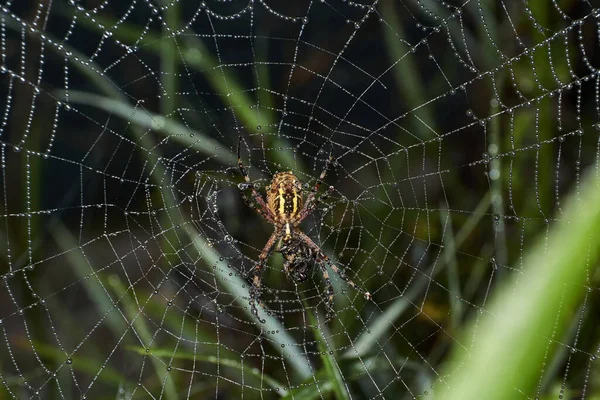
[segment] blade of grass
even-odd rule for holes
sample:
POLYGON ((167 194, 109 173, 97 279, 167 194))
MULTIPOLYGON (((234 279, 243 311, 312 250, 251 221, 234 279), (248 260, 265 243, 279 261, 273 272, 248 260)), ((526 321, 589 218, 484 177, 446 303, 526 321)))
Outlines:
MULTIPOLYGON (((545 393, 555 380, 555 377, 559 376, 561 368, 565 365, 565 360, 567 360, 571 354, 569 347, 560 345, 552 358, 547 364, 543 375, 540 379, 538 392, 545 393)), ((590 307, 585 307, 585 303, 580 305, 579 309, 573 313, 570 323, 567 324, 568 328, 564 336, 560 339, 560 343, 572 343, 581 333, 580 331, 581 325, 579 321, 588 321, 590 307)))
MULTIPOLYGON (((496 5, 494 1, 490 0, 479 0, 477 4, 469 2, 465 4, 465 9, 468 9, 472 15, 476 16, 482 23, 476 25, 474 46, 469 45, 469 50, 473 59, 474 63, 478 69, 489 70, 502 61, 499 56, 497 51, 500 38, 504 37, 498 26, 496 5)), ((467 29, 462 30, 467 32, 467 29)))
POLYGON ((460 25, 456 17, 451 17, 450 13, 453 9, 444 8, 441 3, 435 0, 420 0, 420 2, 424 7, 419 7, 420 17, 427 18, 429 25, 434 24, 439 24, 441 20, 445 20, 444 27, 448 29, 450 35, 453 39, 454 46, 461 52, 463 58, 469 50, 472 52, 477 46, 478 40, 474 37, 471 29, 466 29, 464 26, 465 20, 463 16, 462 25, 460 25), (432 18, 433 14, 439 17, 436 19, 432 18))
MULTIPOLYGON (((243 89, 236 76, 223 64, 216 62, 209 54, 202 41, 195 36, 185 36, 184 45, 184 56, 187 62, 205 75, 217 93, 221 94, 223 99, 228 99, 233 111, 240 119, 244 127, 252 133, 260 132, 262 126, 274 126, 276 121, 270 118, 275 116, 271 113, 260 113, 253 110, 253 100, 245 94, 247 90, 243 89)), ((274 151, 272 155, 275 162, 281 164, 283 168, 293 168, 298 173, 305 173, 303 167, 299 164, 290 151, 274 151)), ((281 137, 265 134, 263 137, 269 147, 287 149, 290 145, 281 137)))
POLYGON ((332 392, 334 385, 332 381, 328 380, 328 376, 323 370, 320 374, 316 374, 314 378, 306 381, 299 387, 301 388, 292 391, 283 399, 288 400, 311 400, 321 398, 322 400, 324 395, 332 392), (318 388, 314 381, 319 381, 319 385, 318 388))
POLYGON ((409 43, 402 39, 400 35, 404 31, 399 14, 396 9, 393 2, 382 2, 380 7, 382 15, 386 15, 386 21, 390 28, 383 30, 385 43, 393 61, 397 63, 393 69, 394 74, 399 93, 403 95, 402 97, 407 103, 407 107, 412 110, 412 113, 416 120, 412 122, 413 130, 420 139, 425 140, 433 138, 437 136, 433 118, 428 107, 420 107, 427 102, 424 96, 428 92, 424 90, 419 70, 411 58, 409 43))
MULTIPOLYGON (((264 380, 265 383, 274 389, 279 396, 286 396, 288 392, 283 384, 256 368, 245 366, 236 360, 227 358, 210 356, 203 356, 196 354, 192 354, 184 352, 179 352, 174 355, 172 350, 165 350, 157 348, 153 348, 149 354, 158 357, 200 361, 212 364, 234 368, 249 374, 255 377, 259 380, 264 380)), ((141 355, 146 355, 146 349, 134 346, 128 346, 127 350, 135 352, 141 355)))
MULTIPOLYGON (((143 308, 139 306, 137 301, 130 296, 130 292, 135 295, 133 287, 126 287, 116 274, 109 277, 108 282, 113 290, 119 298, 119 302, 123 305, 123 311, 128 319, 131 329, 135 331, 136 336, 142 340, 145 348, 149 348, 155 338, 151 331, 144 320, 143 308)), ((155 358, 151 356, 150 360, 156 372, 156 377, 164 377, 162 381, 162 386, 167 399, 176 399, 178 398, 174 380, 168 372, 166 364, 160 362, 155 358)), ((121 335, 126 334, 123 331, 121 335)))
MULTIPOLYGON (((69 366, 76 370, 83 372, 92 376, 97 376, 99 381, 114 387, 117 388, 121 387, 124 383, 128 382, 127 378, 120 374, 118 371, 106 366, 105 364, 96 362, 93 358, 85 357, 72 356, 69 366)), ((61 364, 65 362, 64 350, 59 349, 48 345, 42 342, 35 342, 36 351, 42 356, 53 359, 58 363, 61 364)), ((130 382, 131 387, 135 384, 130 382)))
POLYGON ((163 4, 163 15, 162 34, 166 39, 160 42, 161 78, 160 76, 162 89, 160 108, 162 116, 171 116, 177 110, 177 91, 179 79, 178 72, 179 63, 177 59, 177 50, 178 46, 175 38, 171 36, 173 31, 177 30, 179 25, 178 16, 180 7, 178 2, 169 2, 162 0, 158 2, 163 4))
MULTIPOLYGON (((506 233, 506 226, 504 217, 505 212, 502 189, 503 187, 503 181, 501 175, 502 168, 501 157, 496 157, 501 150, 501 117, 491 118, 489 123, 488 148, 487 150, 491 158, 489 165, 489 172, 487 176, 489 179, 492 207, 493 213, 497 216, 497 220, 492 222, 494 227, 495 261, 498 265, 503 266, 508 262, 508 251, 506 233)), ((491 103, 489 114, 494 116, 500 112, 500 106, 495 98, 491 103)), ((497 96, 501 96, 504 79, 502 74, 497 74, 496 79, 499 92, 497 96)), ((502 274, 507 270, 504 268, 499 268, 498 273, 502 274)))
MULTIPOLYGON (((69 90, 69 99, 71 103, 83 104, 101 109, 114 115, 118 116, 142 129, 151 130, 167 137, 171 140, 189 147, 195 151, 208 156, 213 157, 226 165, 233 165, 237 160, 237 155, 228 151, 217 142, 200 132, 191 129, 169 118, 138 108, 136 108, 127 103, 107 97, 99 96, 90 93, 69 90)), ((151 149, 154 147, 144 149, 151 149)))
MULTIPOLYGON (((165 313, 164 304, 159 302, 150 302, 144 306, 144 311, 148 316, 158 318, 163 322, 165 327, 172 332, 178 332, 178 336, 181 338, 181 342, 192 344, 200 342, 207 343, 214 343, 218 342, 216 335, 207 330, 196 329, 196 320, 189 318, 189 323, 185 323, 186 314, 169 313, 165 313)), ((232 351, 227 349, 221 349, 219 354, 227 356, 233 356, 232 351)), ((140 297, 150 296, 152 294, 139 290, 140 297)))
MULTIPOLYGON (((525 257, 522 276, 515 282, 508 282, 495 291, 490 300, 487 319, 479 316, 476 339, 466 353, 461 346, 456 346, 445 372, 440 375, 449 377, 436 385, 436 398, 468 400, 474 399, 500 400, 514 397, 518 391, 528 396, 535 387, 549 341, 554 337, 562 337, 568 326, 564 323, 581 300, 586 289, 586 278, 590 265, 596 265, 600 256, 600 236, 597 228, 600 224, 600 186, 590 174, 584 177, 579 194, 571 194, 565 207, 564 217, 550 231, 546 240, 540 239, 525 257)), ((462 342, 469 342, 475 328, 471 326, 464 334, 462 342)))
MULTIPOLYGON (((55 52, 66 59, 72 66, 78 70, 92 82, 101 91, 110 96, 124 100, 127 98, 120 88, 100 72, 104 69, 100 65, 93 61, 89 61, 89 57, 80 52, 63 41, 55 38, 45 31, 43 40, 48 50, 55 52), (86 60, 86 63, 79 62, 74 60, 86 60), (65 54, 70 54, 69 58, 65 54), (60 43, 60 47, 56 44, 60 43)), ((8 27, 20 33, 23 25, 28 23, 20 19, 13 20, 14 14, 4 14, 3 22, 8 27)), ((26 34, 36 38, 40 36, 40 31, 33 29, 26 29, 26 34)))
POLYGON ((354 358, 363 357, 369 354, 374 346, 378 345, 379 341, 391 327, 393 329, 393 321, 400 317, 408 307, 413 305, 412 299, 416 298, 427 286, 429 281, 428 275, 433 271, 432 266, 427 271, 420 275, 420 279, 418 279, 411 285, 409 290, 402 296, 397 299, 381 314, 370 323, 367 329, 364 330, 352 346, 343 354, 342 358, 354 358))
POLYGON ((323 363, 325 374, 328 378, 328 382, 332 384, 332 389, 335 394, 335 399, 350 399, 350 395, 348 383, 341 373, 339 365, 334 356, 334 351, 330 348, 329 344, 325 339, 319 326, 319 324, 312 312, 308 312, 308 317, 313 329, 312 329, 320 351, 320 357, 323 363))
MULTIPOLYGON (((449 248, 445 248, 441 258, 443 265, 433 265, 426 271, 421 274, 422 279, 419 279, 411 285, 407 293, 397 299, 381 314, 372 320, 368 328, 359 336, 354 345, 343 354, 343 357, 348 358, 363 357, 368 354, 371 350, 393 325, 393 321, 399 318, 403 313, 412 303, 411 299, 415 298, 426 288, 430 281, 433 270, 437 268, 438 273, 443 270, 442 266, 445 264, 449 256, 448 252, 454 249, 449 248)), ((475 227, 483 217, 490 204, 490 195, 488 192, 478 205, 473 213, 465 223, 455 237, 455 248, 459 248, 469 236, 475 227)))
POLYGON ((73 235, 71 233, 60 220, 55 220, 51 226, 50 233, 59 247, 65 254, 67 259, 71 265, 73 270, 79 278, 90 299, 95 305, 100 315, 106 315, 106 323, 116 337, 121 336, 123 332, 127 329, 127 325, 117 312, 106 312, 114 309, 113 302, 108 292, 99 275, 93 269, 89 262, 87 257, 82 251, 73 235))
POLYGON ((463 283, 463 298, 468 301, 472 299, 476 296, 479 289, 481 289, 481 285, 486 275, 490 273, 489 264, 489 258, 493 256, 494 249, 493 244, 485 243, 479 252, 481 258, 475 261, 472 266, 467 281, 463 283))
MULTIPOLYGON (((328 371, 323 367, 307 380, 306 380, 294 390, 290 391, 284 399, 288 400, 292 399, 297 400, 309 400, 321 398, 334 391, 334 384, 331 380, 328 371), (316 382, 319 382, 317 387, 316 382)), ((342 365, 347 372, 345 382, 352 382, 364 377, 365 369, 364 365, 367 365, 371 374, 380 370, 383 372, 389 372, 389 364, 388 360, 384 360, 380 357, 371 357, 363 360, 363 362, 358 361, 354 362, 349 365, 342 365)), ((405 370, 411 370, 421 372, 422 368, 421 364, 403 358, 399 358, 394 360, 402 365, 405 370)))
POLYGON ((461 291, 461 286, 456 256, 456 243, 452 221, 449 210, 443 210, 440 206, 440 221, 442 225, 442 229, 446 228, 443 244, 444 244, 443 261, 448 267, 447 271, 448 283, 448 300, 453 309, 451 313, 451 327, 453 330, 459 327, 461 318, 463 311, 463 302, 454 300, 457 298, 462 298, 461 291), (445 219, 446 224, 443 223, 445 219))
MULTIPOLYGON (((178 73, 179 63, 177 59, 178 45, 177 38, 172 36, 173 31, 179 30, 179 20, 178 15, 180 7, 178 2, 170 4, 164 0, 159 0, 159 4, 163 4, 162 11, 163 22, 161 25, 162 35, 166 39, 160 42, 160 66, 161 72, 160 76, 162 93, 160 95, 160 112, 162 116, 171 121, 175 122, 179 119, 176 113, 178 105, 177 90, 178 89, 179 77, 178 73)), ((177 233, 176 230, 168 230, 161 235, 158 241, 161 252, 165 257, 160 261, 164 270, 168 270, 179 263, 178 255, 169 251, 172 243, 178 243, 177 233)), ((160 213, 158 217, 160 221, 160 226, 169 226, 170 224, 168 213, 160 213)), ((153 204, 160 204, 162 199, 160 191, 156 191, 151 194, 153 204)), ((181 327, 181 331, 185 326, 185 316, 182 316, 181 327)), ((198 343, 198 338, 193 335, 194 340, 189 343, 198 343)), ((163 312, 162 320, 170 313, 163 312)), ((168 359, 167 363, 172 362, 168 359)), ((174 138, 179 137, 176 134, 174 138)))
POLYGON ((258 102, 257 115, 260 110, 266 120, 265 123, 276 121, 277 117, 273 111, 276 105, 270 83, 270 78, 268 64, 268 49, 269 41, 262 38, 258 40, 253 40, 255 55, 255 61, 254 65, 255 73, 255 83, 258 90, 258 102))

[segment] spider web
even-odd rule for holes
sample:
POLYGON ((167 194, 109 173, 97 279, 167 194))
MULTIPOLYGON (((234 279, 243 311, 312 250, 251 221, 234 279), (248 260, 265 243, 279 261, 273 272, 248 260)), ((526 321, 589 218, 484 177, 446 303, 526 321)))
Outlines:
MULTIPOLYGON (((1 217, 0 390, 9 397, 63 398, 113 396, 120 398, 332 398, 418 398, 428 394, 433 384, 444 379, 441 369, 450 348, 471 346, 457 335, 467 318, 486 312, 489 293, 509 276, 519 275, 528 247, 562 217, 562 200, 569 191, 578 192, 583 169, 599 170, 600 66, 600 9, 590 1, 289 1, 38 1, 4 1, 0 10, 1 80, 1 217), (310 191, 330 155, 336 159, 319 190, 333 189, 301 227, 346 275, 374 297, 369 301, 329 270, 335 290, 335 317, 325 323, 326 286, 316 265, 307 282, 296 285, 286 278, 278 252, 270 255, 263 278, 264 324, 250 314, 248 277, 273 228, 242 201, 236 155, 239 136, 243 161, 261 194, 275 172, 291 169, 310 191)), ((573 313, 572 327, 566 337, 539 338, 559 350, 547 358, 534 394, 514 390, 515 398, 558 396, 583 399, 598 393, 597 339, 593 338, 594 292, 573 313)))

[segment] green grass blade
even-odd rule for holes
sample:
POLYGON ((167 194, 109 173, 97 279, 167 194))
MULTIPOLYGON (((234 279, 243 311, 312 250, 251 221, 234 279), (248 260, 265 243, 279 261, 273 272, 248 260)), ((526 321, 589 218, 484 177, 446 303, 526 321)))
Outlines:
MULTIPOLYGON (((392 60, 396 64, 393 69, 396 83, 398 87, 398 91, 406 102, 409 108, 413 110, 411 113, 413 118, 410 119, 413 132, 422 140, 434 138, 438 136, 434 123, 435 119, 432 116, 428 107, 422 107, 422 105, 427 103, 424 95, 426 92, 422 84, 424 82, 420 75, 420 70, 411 56, 409 43, 402 39, 401 35, 404 31, 401 20, 393 2, 382 2, 381 7, 382 15, 386 15, 386 21, 389 26, 383 30, 384 38, 388 52, 392 60)), ((403 136, 407 133, 402 132, 403 136)))
POLYGON ((335 398, 339 400, 346 400, 350 398, 348 383, 341 373, 339 364, 336 360, 335 353, 325 338, 322 331, 325 327, 321 327, 313 314, 309 311, 308 316, 310 322, 313 327, 312 331, 313 331, 319 348, 321 360, 323 363, 323 370, 332 389, 335 394, 335 398))
MULTIPOLYGON (((143 343, 145 348, 149 348, 155 339, 155 336, 144 320, 145 316, 143 312, 143 308, 138 302, 133 287, 126 287, 116 274, 109 277, 108 282, 115 293, 119 298, 119 301, 122 305, 122 309, 129 322, 130 329, 134 330, 136 335, 143 343)), ((150 359, 158 377, 162 377, 162 385, 166 399, 176 399, 178 398, 174 380, 168 372, 166 363, 161 363, 155 357, 150 359)), ((120 335, 124 335, 123 331, 120 335)))
POLYGON ((488 192, 478 205, 475 211, 463 225, 461 229, 454 238, 454 247, 449 247, 445 248, 441 258, 443 265, 432 265, 428 270, 420 274, 421 279, 416 280, 405 295, 397 299, 381 314, 372 320, 369 326, 358 338, 354 346, 346 351, 343 356, 347 358, 363 357, 370 353, 372 348, 381 340, 389 329, 393 328, 393 321, 399 318, 408 307, 412 306, 411 299, 415 298, 426 288, 430 281, 430 277, 434 268, 439 272, 442 270, 442 266, 448 261, 450 256, 449 252, 460 247, 468 237, 485 214, 490 205, 490 195, 488 192))
MULTIPOLYGON (((256 368, 245 366, 238 361, 233 359, 213 356, 205 356, 184 352, 180 352, 173 354, 173 350, 153 348, 149 354, 161 358, 191 360, 204 362, 212 364, 234 368, 249 374, 264 382, 275 390, 278 395, 282 396, 286 396, 288 392, 283 384, 256 368)), ((131 346, 126 349, 136 352, 141 355, 147 355, 146 349, 135 346, 131 346)))
POLYGON ((160 42, 160 46, 161 74, 160 78, 163 92, 160 98, 160 106, 161 114, 165 116, 171 116, 177 110, 177 93, 179 81, 178 69, 179 65, 178 58, 178 46, 176 38, 171 36, 172 32, 177 30, 179 26, 178 16, 180 8, 178 2, 173 2, 170 4, 166 1, 162 0, 158 2, 164 5, 162 30, 163 36, 168 38, 160 42))
POLYGON ((173 141, 189 147, 193 150, 210 157, 212 157, 226 165, 236 165, 237 155, 228 151, 216 141, 200 132, 191 129, 175 121, 157 114, 153 114, 147 110, 136 108, 127 103, 117 100, 84 92, 74 91, 69 91, 69 99, 71 103, 75 103, 82 104, 98 108, 124 119, 143 129, 150 130, 163 135, 173 141))
MULTIPOLYGON (((97 376, 98 381, 117 388, 121 387, 129 381, 116 370, 113 369, 88 357, 83 357, 71 356, 68 366, 74 369, 74 370, 83 372, 92 376, 97 376)), ((35 345, 36 350, 40 355, 51 359, 55 359, 58 363, 64 363, 65 359, 64 350, 59 349, 40 342, 36 342, 35 345)), ((132 386, 136 385, 132 382, 128 383, 132 386)))
POLYGON ((61 250, 64 252, 73 270, 79 278, 91 301, 96 305, 99 315, 106 315, 106 324, 112 331, 116 338, 121 336, 128 326, 120 315, 116 311, 107 313, 107 311, 114 309, 113 301, 102 279, 91 266, 87 257, 83 251, 83 247, 79 246, 76 239, 63 223, 59 220, 55 220, 50 229, 51 234, 61 250))
POLYGON ((284 397, 284 400, 312 400, 316 399, 331 398, 325 396, 333 391, 334 383, 330 380, 325 370, 321 370, 302 383, 299 387, 289 392, 287 396, 284 397), (315 382, 319 382, 318 387, 315 382))
MULTIPOLYGON (((411 285, 409 290, 402 296, 397 299, 381 314, 374 319, 358 338, 352 347, 347 350, 343 355, 344 358, 353 358, 364 357, 368 355, 374 347, 379 346, 378 343, 383 338, 387 331, 394 327, 393 322, 397 319, 413 304, 411 300, 417 297, 427 286, 430 281, 426 276, 420 275, 411 285)), ((425 275, 430 273, 431 269, 425 275)))
MULTIPOLYGON (((74 60, 83 60, 89 58, 75 48, 70 46, 59 39, 53 37, 46 31, 44 31, 46 47, 49 51, 54 52, 60 57, 68 60, 69 64, 80 72, 93 84, 106 95, 124 100, 127 98, 119 87, 106 76, 101 73, 103 69, 100 65, 93 61, 88 61, 85 64, 74 60), (52 44, 56 43, 61 43, 60 48, 52 44), (65 54, 70 54, 69 58, 65 54)), ((10 18, 6 18, 2 21, 8 27, 17 32, 21 32, 23 21, 10 18)), ((39 39, 39 31, 28 29, 24 31, 33 39, 39 39)), ((4 17, 8 17, 5 13, 4 17)))
POLYGON ((442 254, 442 262, 449 267, 447 268, 448 290, 448 301, 454 308, 450 316, 450 328, 454 331, 459 327, 464 308, 462 301, 455 301, 456 297, 462 298, 462 291, 459 273, 458 263, 456 257, 456 242, 452 220, 450 211, 444 210, 440 206, 440 222, 444 231, 443 238, 444 250, 442 254))
MULTIPOLYGON (((525 258, 522 273, 515 282, 509 282, 497 290, 491 299, 485 316, 480 316, 476 331, 477 339, 467 350, 457 345, 443 376, 449 377, 436 385, 436 399, 455 400, 499 400, 533 395, 548 344, 555 337, 563 337, 568 321, 586 291, 586 279, 590 265, 596 265, 600 257, 600 236, 597 231, 600 224, 600 183, 594 181, 591 174, 584 178, 580 193, 572 194, 568 200, 563 217, 551 230, 546 239, 540 239, 525 258)), ((463 334, 461 343, 469 343, 474 332, 472 327, 463 334)))
MULTIPOLYGON (((326 396, 334 391, 334 383, 330 378, 328 371, 324 367, 296 388, 288 393, 283 400, 310 400, 322 398, 330 398, 326 396), (318 385, 314 382, 318 382, 318 385)), ((351 362, 350 365, 343 364, 343 367, 346 372, 346 382, 352 382, 364 377, 365 369, 365 365, 367 365, 370 373, 375 373, 379 371, 385 372, 389 372, 389 364, 387 360, 383 361, 382 357, 370 357, 359 361, 351 362)), ((423 366, 416 362, 404 358, 395 360, 397 363, 402 365, 404 369, 421 372, 423 366)))

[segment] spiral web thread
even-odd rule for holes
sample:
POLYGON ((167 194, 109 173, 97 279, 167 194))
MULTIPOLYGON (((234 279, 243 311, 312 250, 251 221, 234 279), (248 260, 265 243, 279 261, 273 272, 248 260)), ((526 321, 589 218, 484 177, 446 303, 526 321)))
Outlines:
MULTIPOLYGON (((577 191, 583 169, 599 171, 600 75, 600 10, 590 1, 454 1, 362 2, 344 1, 230 1, 39 1, 4 1, 0 10, 1 126, 0 297, 0 391, 13 398, 94 398, 107 393, 123 398, 231 397, 238 398, 310 397, 409 398, 425 397, 433 384, 445 379, 440 370, 450 347, 470 348, 457 334, 467 317, 486 314, 488 294, 506 277, 519 274, 528 246, 562 216, 562 200, 568 191, 577 191), (271 253, 264 276, 262 324, 249 313, 247 278, 273 229, 241 201, 244 188, 235 157, 240 135, 242 159, 261 194, 275 172, 291 169, 310 191, 330 155, 336 158, 321 188, 333 187, 301 229, 359 286, 373 295, 369 301, 329 270, 335 290, 335 317, 325 323, 325 285, 317 265, 306 283, 295 285, 285 277, 280 254, 271 253)), ((597 343, 580 332, 589 324, 596 286, 589 281, 590 289, 567 337, 539 338, 559 347, 558 356, 548 355, 534 394, 514 390, 516 399, 552 394, 582 398, 598 389, 597 343)))

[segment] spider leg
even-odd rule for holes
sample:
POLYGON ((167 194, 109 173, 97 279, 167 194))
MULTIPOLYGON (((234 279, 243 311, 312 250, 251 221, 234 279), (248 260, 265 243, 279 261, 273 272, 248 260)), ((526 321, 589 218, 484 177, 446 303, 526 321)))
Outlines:
POLYGON ((271 223, 275 223, 274 215, 256 189, 254 185, 250 184, 250 179, 248 174, 242 162, 240 150, 241 136, 239 136, 238 141, 238 147, 237 151, 238 161, 238 167, 244 179, 248 186, 252 191, 252 197, 258 205, 258 207, 251 207, 256 209, 261 216, 271 223))
MULTIPOLYGON (((311 191, 308 195, 303 207, 298 214, 295 219, 295 223, 296 225, 303 221, 314 209, 316 200, 316 195, 322 181, 325 177, 331 164, 332 164, 334 159, 331 155, 326 162, 325 166, 319 177, 316 182, 311 191)), ((327 194, 325 194, 323 198, 327 197, 333 188, 329 187, 327 194)))
POLYGON ((372 296, 371 296, 370 292, 363 290, 350 279, 325 255, 318 245, 315 244, 308 236, 298 229, 297 228, 296 233, 298 238, 304 241, 317 255, 317 260, 323 271, 322 262, 328 264, 332 270, 350 286, 354 289, 363 294, 364 297, 368 300, 370 300, 372 296))
POLYGON ((297 226, 307 217, 315 210, 317 204, 329 197, 332 192, 333 192, 334 188, 333 186, 330 186, 325 193, 323 193, 318 199, 316 196, 311 199, 312 205, 309 207, 303 207, 303 208, 294 219, 295 226, 297 226))
POLYGON ((284 258, 283 268, 286 275, 287 276, 289 276, 290 267, 291 263, 289 260, 285 259, 284 258))
POLYGON ((325 281, 327 293, 326 304, 327 312, 326 317, 326 321, 328 321, 333 317, 334 313, 334 307, 333 303, 334 297, 334 291, 332 283, 327 270, 321 262, 317 262, 321 270, 323 277, 325 281))
POLYGON ((269 222, 273 224, 275 224, 275 222, 271 214, 264 210, 266 209, 260 205, 255 204, 242 192, 241 194, 244 201, 247 206, 253 209, 262 217, 269 222))
POLYGON ((266 321, 258 316, 258 310, 256 306, 257 301, 263 308, 264 306, 261 300, 262 288, 262 277, 264 264, 272 251, 276 242, 280 238, 280 233, 276 230, 271 236, 264 247, 263 250, 259 256, 259 260, 252 270, 252 277, 250 291, 250 301, 251 313, 257 317, 262 324, 266 321))

